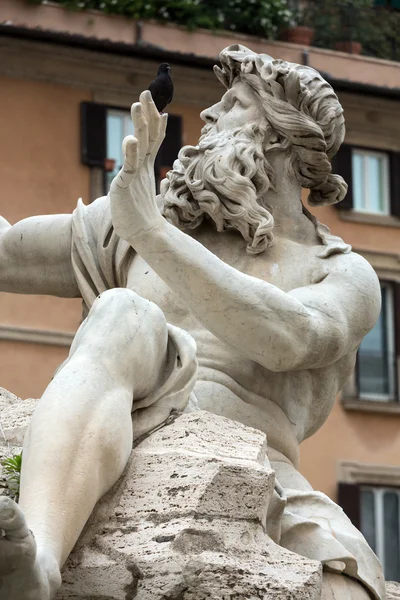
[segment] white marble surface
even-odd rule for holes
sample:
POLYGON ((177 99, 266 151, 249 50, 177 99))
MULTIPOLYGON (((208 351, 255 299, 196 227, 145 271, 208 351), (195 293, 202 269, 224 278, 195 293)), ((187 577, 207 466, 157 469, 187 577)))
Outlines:
MULTIPOLYGON (((38 544, 37 561, 24 566, 24 590, 40 588, 43 600, 48 600, 59 584, 59 571, 98 499, 115 483, 127 462, 137 422, 139 436, 179 413, 190 398, 189 410, 203 409, 255 427, 267 434, 270 459, 287 506, 281 520, 270 525, 280 543, 335 570, 336 576, 324 575, 324 598, 341 598, 349 580, 339 574, 343 571, 355 580, 349 598, 369 598, 365 586, 380 600, 386 596, 380 567, 365 541, 334 504, 311 488, 298 472, 299 443, 323 426, 338 393, 354 366, 357 348, 380 314, 379 282, 371 266, 312 217, 300 202, 301 186, 310 188, 310 205, 329 204, 342 200, 347 187, 341 178, 331 173, 330 161, 344 139, 344 121, 341 107, 331 87, 312 69, 254 54, 239 45, 222 51, 219 77, 227 89, 220 102, 202 113, 205 124, 198 146, 183 149, 156 199, 153 163, 164 134, 167 117, 158 114, 147 92, 131 107, 136 137, 124 140, 126 160, 108 195, 87 206, 80 203, 73 215, 34 217, 11 226, 2 221, 0 241, 0 291, 52 294, 68 297, 82 296, 90 316, 78 334, 70 360, 57 374, 42 398, 25 441, 20 505, 38 544), (57 455, 57 468, 47 457, 57 455), (50 444, 44 453, 43 435, 50 444), (133 408, 133 432, 129 415, 133 408), (301 524, 307 535, 300 537, 301 524)), ((28 598, 10 578, 7 600, 28 598)), ((22 532, 26 529, 22 517, 14 516, 22 532)), ((0 558, 4 563, 4 543, 0 541, 0 558)))

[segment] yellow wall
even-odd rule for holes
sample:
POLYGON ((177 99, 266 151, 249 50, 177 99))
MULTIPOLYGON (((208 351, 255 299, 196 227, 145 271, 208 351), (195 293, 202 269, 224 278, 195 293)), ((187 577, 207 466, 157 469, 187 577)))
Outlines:
MULTIPOLYGON (((19 220, 33 215, 72 212, 80 196, 87 203, 89 199, 90 169, 80 163, 80 102, 93 99, 89 90, 26 80, 1 78, 0 83, 0 124, 1 146, 0 175, 2 199, 0 213, 12 224, 19 220)), ((67 356, 68 348, 20 342, 0 341, 0 385, 24 398, 40 396, 48 383, 56 368, 67 356)), ((19 295, 0 293, 0 324, 37 329, 76 332, 81 316, 81 301, 43 296, 19 295)), ((188 144, 196 143, 201 126, 198 107, 175 104, 172 112, 183 116, 183 143, 188 144)))
POLYGON ((366 413, 344 410, 338 399, 333 410, 326 423, 314 436, 301 445, 301 471, 310 482, 313 487, 325 493, 332 498, 336 499, 337 471, 337 465, 339 461, 346 460, 369 464, 384 465, 400 465, 400 415, 386 414, 366 413))
MULTIPOLYGON (((72 212, 79 196, 89 198, 89 170, 80 164, 80 128, 79 107, 81 101, 90 99, 89 93, 84 90, 45 83, 23 80, 2 78, 0 82, 0 121, 1 143, 0 177, 1 185, 1 213, 11 224, 31 215, 72 212)), ((23 397, 40 395, 50 378, 57 363, 64 359, 68 350, 64 348, 45 347, 33 344, 1 342, 0 385, 23 397)), ((74 331, 79 323, 81 311, 80 301, 46 297, 0 294, 0 325, 10 325, 67 331, 74 331)))
MULTIPOLYGON (((367 413, 345 410, 337 398, 333 411, 324 425, 313 437, 303 443, 301 447, 301 471, 314 487, 335 499, 337 491, 337 466, 340 461, 355 461, 368 464, 385 465, 400 465, 400 414, 389 414, 367 413)), ((383 252, 400 254, 400 228, 349 222, 340 219, 340 211, 330 206, 311 210, 320 221, 328 225, 333 233, 340 236, 355 249, 372 250, 383 252)))

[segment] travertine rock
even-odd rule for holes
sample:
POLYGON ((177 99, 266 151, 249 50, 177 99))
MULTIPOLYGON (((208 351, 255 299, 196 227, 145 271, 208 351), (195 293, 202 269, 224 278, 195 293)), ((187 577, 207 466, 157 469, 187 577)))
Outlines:
MULTIPOLYGON (((155 432, 134 450, 123 478, 99 504, 63 570, 64 584, 56 600, 152 600, 259 599, 319 599, 321 587, 321 567, 319 563, 298 556, 274 544, 264 532, 267 510, 274 486, 274 476, 266 457, 266 438, 263 433, 227 419, 201 411, 179 417, 174 423, 155 432)), ((0 403, 3 430, 9 441, 18 445, 36 401, 22 401, 0 394, 0 403)))
POLYGON ((64 570, 64 584, 58 600, 89 599, 192 600, 234 598, 248 600, 252 598, 275 599, 319 599, 321 586, 321 569, 319 564, 288 552, 275 544, 266 536, 263 526, 274 483, 274 472, 265 465, 266 438, 264 434, 224 418, 200 411, 179 418, 172 424, 154 433, 134 450, 123 480, 100 504, 64 570))
POLYGON ((386 600, 400 600, 400 583, 396 582, 387 582, 386 585, 386 590, 387 596, 386 600))
POLYGON ((37 400, 30 399, 25 401, 20 400, 19 398, 7 390, 0 387, 0 495, 8 493, 8 486, 7 481, 3 473, 1 462, 6 458, 13 456, 21 451, 24 435, 31 416, 34 410, 37 400))

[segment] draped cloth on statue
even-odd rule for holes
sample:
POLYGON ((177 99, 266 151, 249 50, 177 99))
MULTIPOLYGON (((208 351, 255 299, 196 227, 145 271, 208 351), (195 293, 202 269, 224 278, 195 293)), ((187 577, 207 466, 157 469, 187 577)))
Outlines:
MULTIPOLYGON (((80 199, 72 218, 72 247, 71 252, 73 269, 84 303, 84 316, 86 316, 96 298, 104 291, 119 287, 126 287, 128 266, 135 252, 131 246, 116 236, 112 225, 109 204, 105 198, 100 200, 94 205, 85 206, 80 199)), ((174 418, 183 412, 187 404, 195 384, 197 368, 196 353, 196 345, 193 339, 186 331, 168 324, 168 344, 165 371, 162 385, 145 398, 134 401, 132 409, 133 415, 133 435, 136 442, 167 421, 174 418)))
MULTIPOLYGON (((307 481, 307 489, 294 489, 285 486, 280 495, 282 515, 278 539, 273 540, 297 554, 322 562, 325 570, 337 573, 341 573, 358 580, 370 591, 376 600, 382 600, 386 599, 385 581, 380 562, 361 533, 351 522, 342 509, 327 496, 321 492, 313 490, 307 481)), ((286 465, 286 471, 293 470, 293 483, 301 477, 292 465, 286 465)))
MULTIPOLYGON (((268 510, 267 533, 275 542, 292 551, 308 558, 321 561, 326 569, 345 574, 362 582, 370 591, 376 600, 385 600, 385 584, 380 563, 362 535, 351 523, 340 507, 321 492, 314 491, 289 461, 285 466, 285 488, 277 482, 274 495, 268 510), (306 485, 295 485, 302 478, 306 485)), ((80 200, 73 214, 72 231, 72 262, 75 275, 87 312, 98 295, 107 289, 126 286, 129 266, 135 251, 114 233, 108 199, 105 197, 86 207, 80 200)), ((133 423, 136 439, 149 433, 168 419, 184 410, 190 396, 190 410, 195 410, 196 402, 195 397, 191 392, 195 383, 196 371, 195 343, 189 334, 169 324, 168 365, 165 380, 161 387, 145 399, 133 403, 133 423)))

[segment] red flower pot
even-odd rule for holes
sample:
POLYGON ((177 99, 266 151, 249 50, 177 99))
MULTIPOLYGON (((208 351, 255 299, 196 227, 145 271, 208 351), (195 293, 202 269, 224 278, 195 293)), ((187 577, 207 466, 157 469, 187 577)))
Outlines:
POLYGON ((361 54, 362 48, 361 42, 347 40, 349 41, 337 41, 335 44, 335 49, 339 51, 357 55, 361 54))
POLYGON ((104 161, 104 170, 107 172, 111 172, 114 170, 116 161, 115 160, 115 159, 106 158, 104 161))
POLYGON ((310 46, 313 40, 314 36, 314 29, 304 26, 296 26, 288 29, 283 32, 282 38, 286 41, 297 44, 305 46, 310 46))

